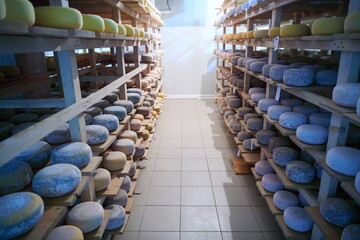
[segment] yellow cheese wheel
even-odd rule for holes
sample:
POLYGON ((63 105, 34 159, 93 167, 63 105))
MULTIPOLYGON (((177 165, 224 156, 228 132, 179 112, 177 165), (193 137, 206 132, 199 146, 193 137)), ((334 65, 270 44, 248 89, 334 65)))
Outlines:
POLYGON ((35 7, 35 25, 39 26, 55 28, 68 29, 81 29, 83 24, 82 14, 77 9, 64 7, 52 6, 43 6, 41 7, 35 7))
POLYGON ((140 29, 136 27, 134 27, 135 32, 135 36, 138 37, 140 37, 140 29))
POLYGON ((258 30, 254 32, 254 38, 257 39, 267 38, 268 36, 268 30, 258 30))
MULTIPOLYGON (((146 125, 146 130, 151 131, 153 130, 154 126, 154 124, 153 123, 149 123, 147 127, 146 125)), ((155 112, 154 113, 157 117, 157 113, 154 111, 152 111, 151 113, 154 117, 153 112, 155 112)))
POLYGON ((125 24, 124 26, 126 29, 126 36, 130 36, 131 37, 135 36, 135 31, 133 27, 129 25, 125 24))
POLYGON ((0 66, 0 72, 2 72, 6 78, 18 77, 21 76, 21 72, 20 69, 16 66, 0 66))
POLYGON ((103 168, 99 168, 97 169, 96 169, 94 173, 95 173, 94 178, 95 191, 99 191, 103 190, 107 188, 111 181, 111 175, 109 171, 103 168))
POLYGON ((83 23, 82 30, 92 31, 97 32, 104 32, 105 28, 105 24, 103 18, 99 17, 101 16, 90 14, 82 14, 83 19, 83 23))
POLYGON ((241 39, 246 39, 247 33, 248 32, 243 32, 242 35, 241 39))
POLYGON ((353 33, 360 32, 360 11, 356 11, 349 14, 348 15, 345 20, 344 27, 346 33, 353 33))
POLYGON ((145 6, 144 9, 147 13, 150 13, 151 12, 151 8, 149 6, 145 6))
POLYGON ((274 38, 278 36, 280 36, 280 31, 281 27, 273 27, 269 29, 268 33, 268 37, 270 38, 274 38))
POLYGON ((141 114, 134 114, 136 115, 132 118, 137 119, 143 121, 144 120, 144 116, 141 114))
POLYGON ((122 169, 126 164, 127 159, 126 155, 122 152, 118 151, 110 151, 112 152, 108 152, 103 155, 103 160, 101 163, 104 168, 110 171, 114 171, 122 169))
POLYGON ((5 0, 0 0, 0 20, 4 19, 6 15, 6 11, 5 0))
POLYGON ((248 31, 246 35, 246 39, 254 39, 254 31, 248 31))
POLYGON ((163 98, 167 96, 163 93, 158 93, 158 97, 163 98))
MULTIPOLYGON (((155 111, 151 111, 152 116, 156 118, 158 115, 159 114, 155 111)), ((151 132, 152 128, 151 126, 151 129, 149 129, 150 127, 150 123, 147 127, 147 130, 150 130, 151 132)))
POLYGON ((126 29, 124 25, 120 24, 118 24, 118 34, 123 35, 121 36, 126 36, 126 29))
POLYGON ((310 31, 309 27, 307 25, 303 24, 291 24, 293 25, 288 25, 281 27, 280 32, 280 37, 296 37, 305 36, 309 35, 310 31))
POLYGON ((5 0, 6 12, 6 14, 5 19, 8 20, 25 22, 26 23, 30 26, 34 25, 35 21, 35 13, 34 8, 31 2, 27 0, 5 0))
POLYGON ((118 26, 114 20, 106 18, 104 18, 105 27, 105 31, 103 32, 108 33, 117 34, 118 32, 118 26))
POLYGON ((142 136, 143 140, 147 140, 149 138, 150 134, 151 133, 147 130, 144 130, 142 136))
POLYGON ((312 35, 328 35, 344 33, 344 27, 345 17, 338 17, 334 18, 323 18, 315 20, 312 25, 311 31, 312 35))
POLYGON ((140 37, 145 37, 145 33, 144 30, 140 29, 140 37))

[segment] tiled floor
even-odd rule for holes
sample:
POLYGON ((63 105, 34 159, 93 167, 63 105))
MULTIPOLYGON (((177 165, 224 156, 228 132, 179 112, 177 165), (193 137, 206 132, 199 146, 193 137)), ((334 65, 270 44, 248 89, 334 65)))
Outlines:
POLYGON ((233 140, 227 131, 214 100, 207 100, 189 99, 175 100, 167 99, 163 108, 161 116, 157 123, 155 137, 151 144, 148 159, 139 163, 142 168, 136 190, 142 194, 134 195, 135 203, 125 233, 114 238, 118 240, 241 240, 282 240, 283 236, 274 218, 268 209, 265 202, 258 192, 252 175, 235 175, 232 170, 230 159, 236 154, 237 150, 233 140))

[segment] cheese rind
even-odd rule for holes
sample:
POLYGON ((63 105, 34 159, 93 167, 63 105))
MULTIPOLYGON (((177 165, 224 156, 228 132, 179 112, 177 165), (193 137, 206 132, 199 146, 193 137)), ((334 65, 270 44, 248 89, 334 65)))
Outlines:
POLYGON ((270 119, 277 120, 279 120, 280 116, 284 113, 288 112, 292 112, 292 109, 290 107, 282 105, 274 105, 269 107, 267 112, 270 119))
POLYGON ((345 17, 335 17, 333 18, 323 18, 315 20, 312 25, 311 30, 312 35, 326 35, 339 34, 344 33, 344 27, 345 17))
POLYGON ((287 164, 288 163, 297 159, 299 155, 297 151, 295 149, 288 147, 278 147, 274 149, 273 154, 273 159, 274 163, 282 167, 285 167, 287 164))
POLYGON ((360 224, 352 224, 347 226, 346 226, 343 231, 341 235, 341 240, 355 240, 359 238, 360 234, 360 224))
POLYGON ((40 7, 35 7, 35 25, 40 26, 53 28, 68 29, 81 29, 83 25, 83 19, 80 11, 74 8, 67 7, 49 6, 42 6, 40 7))
POLYGON ((301 141, 305 143, 312 144, 324 144, 327 142, 328 136, 328 130, 325 128, 321 126, 309 124, 305 124, 297 128, 296 133, 296 137, 301 141))
POLYGON ((275 174, 269 173, 271 174, 267 174, 262 177, 262 185, 267 191, 272 192, 276 192, 281 190, 284 188, 283 184, 278 176, 275 174))
POLYGON ((340 198, 331 197, 326 199, 320 204, 320 213, 325 220, 335 225, 340 227, 344 227, 350 224, 356 223, 358 221, 359 217, 359 213, 358 209, 345 200, 340 198))
POLYGON ((342 146, 337 146, 339 147, 334 147, 329 150, 326 155, 326 164, 333 170, 339 173, 349 176, 356 176, 356 175, 360 170, 360 150, 354 148, 342 146))
POLYGON ((22 190, 24 188, 31 182, 33 175, 31 167, 25 162, 22 161, 12 160, 1 167, 0 168, 0 196, 3 195, 22 190))
POLYGON ((308 163, 303 161, 292 161, 286 164, 286 169, 285 173, 288 178, 293 181, 297 183, 304 183, 304 184, 312 182, 315 178, 316 172, 314 167, 308 163))
POLYGON ((360 83, 341 83, 343 84, 339 84, 334 88, 332 98, 335 103, 341 106, 351 108, 356 108, 357 102, 360 97, 360 83))
POLYGON ((103 114, 101 115, 95 116, 92 121, 91 124, 95 125, 99 125, 103 126, 108 129, 109 132, 111 132, 117 129, 119 125, 119 121, 117 116, 110 114, 103 114))
POLYGON ((105 31, 105 24, 103 18, 99 17, 101 16, 90 14, 82 14, 83 22, 82 30, 84 30, 98 32, 100 33, 105 31))
POLYGON ((126 155, 122 152, 118 151, 112 151, 104 154, 103 157, 102 166, 106 169, 110 171, 114 171, 122 169, 126 164, 127 159, 126 155))
POLYGON ((118 32, 118 26, 114 20, 107 18, 103 18, 105 26, 104 32, 107 33, 117 34, 118 32))
POLYGON ((71 141, 70 130, 69 125, 70 124, 66 123, 65 124, 56 129, 45 137, 44 139, 47 143, 52 144, 60 144, 65 143, 71 141))
POLYGON ((293 230, 300 232, 306 232, 310 231, 313 225, 313 221, 304 208, 293 206, 292 207, 288 207, 284 212, 284 221, 287 226, 293 230))
POLYGON ((313 71, 312 71, 308 69, 288 69, 284 72, 283 79, 283 80, 286 85, 298 87, 302 87, 309 86, 313 83, 314 75, 313 71))
POLYGON ((103 190, 107 188, 111 181, 111 175, 109 171, 103 168, 99 168, 97 169, 96 169, 94 173, 95 173, 94 178, 95 191, 99 191, 103 190))
POLYGON ((23 161, 28 163, 32 168, 33 169, 39 168, 45 166, 48 162, 50 158, 50 154, 52 150, 51 146, 47 143, 43 141, 39 141, 22 152, 15 157, 15 160, 23 161))
POLYGON ((84 202, 77 205, 70 210, 66 218, 66 223, 77 227, 84 233, 86 233, 90 232, 94 230, 100 226, 104 218, 104 210, 102 206, 98 203, 96 202, 84 202))
POLYGON ((119 119, 117 120, 121 121, 126 117, 127 113, 127 111, 125 107, 119 106, 108 106, 110 107, 106 107, 103 111, 104 114, 110 114, 114 115, 119 119))
POLYGON ((360 32, 359 19, 360 21, 360 11, 355 11, 353 12, 348 14, 345 20, 344 24, 344 28, 346 33, 353 33, 360 32))
POLYGON ((86 128, 87 139, 87 143, 90 145, 96 145, 104 142, 108 139, 109 135, 109 133, 108 129, 103 126, 97 125, 87 125, 86 128))
POLYGON ((53 229, 49 234, 46 239, 49 240, 84 240, 83 234, 81 230, 77 227, 69 225, 64 225, 53 229))
POLYGON ((297 196, 293 193, 288 191, 281 190, 281 191, 276 192, 273 197, 273 202, 276 207, 281 210, 284 211, 286 208, 299 205, 299 200, 297 196))
POLYGON ((112 145, 112 149, 116 151, 120 151, 124 153, 124 154, 128 156, 132 154, 135 150, 135 145, 133 141, 129 139, 118 139, 120 140, 116 140, 112 145))
POLYGON ((270 173, 274 173, 274 171, 270 164, 267 160, 260 160, 262 161, 258 161, 255 165, 255 169, 256 173, 260 174, 261 175, 265 175, 270 173))
POLYGON ((268 33, 268 37, 270 38, 274 38, 281 35, 280 34, 281 27, 273 27, 269 29, 268 33))
POLYGON ((120 189, 117 195, 118 196, 113 197, 109 197, 105 199, 104 204, 104 206, 106 206, 114 204, 119 205, 123 207, 125 207, 128 201, 128 195, 126 191, 122 189, 120 189))
POLYGON ((282 26, 280 30, 280 37, 295 37, 306 36, 310 34, 310 29, 307 25, 303 24, 294 24, 290 25, 282 26))
POLYGON ((134 109, 134 105, 132 101, 126 100, 120 100, 116 101, 112 104, 115 106, 120 106, 124 107, 127 111, 127 113, 129 113, 133 111, 134 109))
POLYGON ((6 12, 5 18, 6 20, 15 21, 19 21, 27 23, 29 26, 33 26, 35 22, 35 13, 34 8, 31 2, 27 0, 5 0, 6 12))
POLYGON ((115 205, 109 205, 104 209, 112 209, 112 210, 108 223, 106 227, 106 230, 114 230, 121 227, 125 223, 126 213, 125 209, 121 206, 119 205, 115 205))
POLYGON ((290 129, 296 129, 300 126, 308 123, 306 114, 295 112, 287 112, 282 114, 281 114, 279 118, 279 124, 284 127, 290 129))
POLYGON ((81 167, 86 166, 90 161, 92 157, 92 152, 90 146, 85 143, 81 142, 71 142, 73 143, 68 143, 61 145, 57 147, 51 152, 50 159, 52 164, 65 163, 73 164, 74 165, 80 168, 81 167))

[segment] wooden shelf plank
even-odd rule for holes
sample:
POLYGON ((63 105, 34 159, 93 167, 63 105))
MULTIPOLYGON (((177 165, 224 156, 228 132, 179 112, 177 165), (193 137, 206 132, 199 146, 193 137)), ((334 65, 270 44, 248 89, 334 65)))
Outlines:
POLYGON ((134 202, 134 198, 128 198, 127 205, 126 203, 125 210, 128 215, 129 213, 130 215, 134 202))
POLYGON ((283 136, 287 136, 296 135, 296 130, 290 129, 283 127, 278 123, 275 123, 275 126, 283 136))
POLYGON ((341 186, 350 196, 351 197, 359 204, 360 204, 360 195, 357 191, 355 187, 355 186, 354 182, 343 182, 342 181, 341 186))
POLYGON ((326 146, 325 144, 319 145, 307 144, 300 141, 295 135, 291 135, 290 138, 298 147, 305 151, 312 149, 323 150, 325 150, 326 146))
POLYGON ((251 171, 255 179, 255 181, 261 181, 262 177, 262 176, 258 174, 255 170, 255 167, 253 167, 252 166, 251 171))
POLYGON ((96 170, 101 163, 102 161, 102 157, 92 157, 88 165, 81 169, 81 172, 83 176, 92 176, 94 171, 96 170))
POLYGON ((96 192, 96 195, 102 197, 100 196, 111 197, 115 197, 117 195, 124 180, 124 178, 123 177, 117 178, 119 177, 116 177, 112 179, 108 187, 104 190, 96 192))
POLYGON ((128 115, 119 123, 122 125, 126 125, 129 121, 131 118, 131 117, 132 116, 128 115))
POLYGON ((142 142, 144 140, 141 138, 137 138, 135 145, 135 148, 138 148, 142 142))
POLYGON ((132 164, 133 162, 132 160, 128 160, 123 168, 117 171, 110 171, 111 175, 112 176, 123 177, 127 175, 128 175, 129 172, 132 164))
POLYGON ((262 111, 261 111, 257 105, 255 108, 255 112, 260 116, 261 116, 267 113, 262 111))
POLYGON ((110 135, 114 135, 117 136, 125 129, 125 125, 121 124, 119 124, 118 128, 115 130, 111 132, 110 131, 110 135))
POLYGON ((136 187, 137 181, 132 181, 131 184, 130 189, 128 193, 128 197, 132 197, 134 193, 136 187))
POLYGON ((286 239, 289 240, 310 240, 311 238, 311 231, 305 232, 298 232, 293 230, 286 226, 285 221, 284 223, 283 215, 276 215, 275 218, 286 239))
POLYGON ((234 172, 237 175, 247 175, 251 174, 251 170, 249 165, 242 159, 244 158, 238 157, 233 157, 232 160, 232 164, 234 172))
POLYGON ((273 200, 273 196, 265 196, 265 200, 270 210, 273 215, 282 215, 283 213, 283 211, 279 209, 274 205, 273 200))
POLYGON ((242 145, 242 141, 239 140, 237 136, 233 137, 236 144, 237 145, 242 145))
POLYGON ((267 147, 266 146, 268 145, 264 145, 259 143, 258 142, 256 138, 252 138, 251 141, 253 141, 253 145, 257 148, 267 147))
POLYGON ((140 169, 136 169, 134 176, 130 179, 132 179, 132 181, 136 181, 138 178, 140 173, 140 169))
POLYGON ((145 98, 145 96, 141 96, 139 103, 135 104, 135 108, 142 106, 145 98))
POLYGON ((264 119, 271 125, 276 125, 274 124, 279 122, 275 120, 273 120, 268 116, 268 115, 269 114, 263 114, 264 119))
POLYGON ((256 184, 257 187, 259 191, 263 198, 264 197, 268 196, 272 196, 275 194, 271 192, 266 190, 266 189, 263 188, 262 183, 261 181, 257 181, 256 184))
POLYGON ((112 208, 111 210, 105 209, 104 212, 104 217, 103 221, 99 227, 93 231, 88 233, 84 234, 84 240, 101 240, 104 233, 112 212, 112 208))
POLYGON ((141 127, 137 132, 138 137, 141 137, 145 129, 145 126, 141 126, 141 127))
POLYGON ((263 153, 267 160, 268 159, 272 159, 272 154, 269 149, 268 147, 263 147, 261 148, 261 152, 263 152, 263 153))
POLYGON ((249 105, 254 108, 258 106, 258 103, 257 103, 250 99, 248 99, 246 100, 249 105))
POLYGON ((259 149, 255 149, 252 151, 245 149, 243 145, 238 145, 238 149, 240 150, 240 153, 246 155, 244 154, 253 153, 259 152, 259 149))
POLYGON ((90 146, 92 150, 93 151, 101 153, 105 152, 112 144, 113 143, 117 140, 117 137, 114 135, 109 135, 108 139, 103 143, 96 145, 94 145, 90 146))
POLYGON ((242 157, 247 164, 254 164, 259 161, 260 161, 260 153, 258 152, 254 152, 250 153, 242 154, 242 157))
POLYGON ((148 139, 144 141, 143 142, 144 147, 147 149, 149 149, 151 141, 152 141, 152 135, 150 135, 149 139, 148 139))

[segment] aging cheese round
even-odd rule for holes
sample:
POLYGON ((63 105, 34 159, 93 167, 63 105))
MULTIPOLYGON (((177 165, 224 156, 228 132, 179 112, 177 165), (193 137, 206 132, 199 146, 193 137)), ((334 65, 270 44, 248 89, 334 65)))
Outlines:
POLYGON ((5 0, 6 12, 5 18, 6 20, 15 21, 19 21, 27 23, 29 26, 33 26, 35 22, 35 13, 34 8, 31 2, 27 0, 5 0))
POLYGON ((104 210, 102 206, 98 203, 96 202, 84 202, 77 205, 70 210, 66 218, 66 223, 77 227, 84 233, 86 233, 90 232, 94 230, 100 226, 104 218, 104 210))
POLYGON ((293 25, 288 25, 281 27, 280 32, 280 37, 295 37, 306 36, 310 34, 310 29, 307 25, 303 24, 291 24, 293 25))
POLYGON ((51 153, 50 158, 52 164, 65 163, 67 163, 72 164, 80 168, 81 167, 86 166, 90 161, 92 157, 92 152, 90 146, 85 143, 81 142, 73 142, 71 143, 67 143, 59 146, 53 149, 51 153))
POLYGON ((103 190, 107 188, 111 181, 111 177, 110 173, 107 169, 101 168, 99 168, 95 170, 94 174, 94 179, 95 191, 99 191, 103 190))
POLYGON ((108 106, 110 107, 106 107, 103 111, 104 114, 108 114, 115 115, 118 119, 118 120, 122 121, 127 115, 127 111, 125 107, 119 106, 108 106))
POLYGON ((97 125, 87 125, 86 128, 87 139, 87 143, 90 145, 96 145, 104 142, 108 139, 109 135, 109 133, 108 129, 103 126, 97 125))
POLYGON ((360 11, 355 11, 351 13, 347 15, 347 16, 344 23, 344 28, 346 33, 353 33, 360 32, 360 28, 359 24, 360 18, 360 11))
POLYGON ((118 26, 114 20, 107 18, 103 18, 105 26, 105 28, 104 32, 106 33, 117 34, 118 32, 118 26))
POLYGON ((332 18, 323 18, 315 20, 312 25, 311 31, 312 35, 326 35, 339 34, 344 33, 344 27, 345 17, 334 17, 332 18))
POLYGON ((90 14, 82 14, 83 22, 82 30, 92 31, 94 32, 98 32, 100 33, 105 31, 105 24, 103 18, 99 17, 101 16, 90 14))
POLYGON ((77 227, 69 225, 62 225, 64 226, 57 227, 52 230, 47 237, 46 240, 84 240, 83 234, 81 230, 77 227))
POLYGON ((74 8, 65 7, 51 6, 43 6, 39 7, 35 7, 35 25, 38 26, 65 29, 81 29, 83 25, 83 19, 80 11, 74 8))
POLYGON ((126 27, 125 26, 121 24, 117 24, 118 26, 118 34, 124 36, 126 36, 127 31, 126 33, 126 27))
POLYGON ((300 232, 305 232, 310 231, 313 225, 313 221, 312 219, 307 213, 305 209, 300 207, 292 206, 293 207, 288 207, 284 212, 284 221, 287 226, 293 230, 300 232))
POLYGON ((14 160, 12 160, 1 167, 0 168, 0 196, 3 195, 22 190, 24 188, 31 182, 33 175, 32 169, 31 168, 26 162, 14 160))

